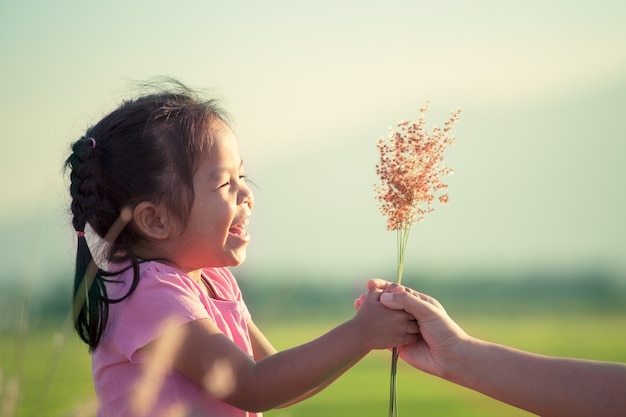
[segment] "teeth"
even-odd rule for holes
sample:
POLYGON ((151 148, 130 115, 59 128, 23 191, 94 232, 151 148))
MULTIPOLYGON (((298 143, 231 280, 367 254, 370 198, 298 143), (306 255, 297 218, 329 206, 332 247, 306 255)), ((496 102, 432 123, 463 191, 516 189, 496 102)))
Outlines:
POLYGON ((249 219, 247 218, 238 223, 234 223, 232 227, 231 225, 232 228, 239 228, 244 229, 249 223, 249 219))

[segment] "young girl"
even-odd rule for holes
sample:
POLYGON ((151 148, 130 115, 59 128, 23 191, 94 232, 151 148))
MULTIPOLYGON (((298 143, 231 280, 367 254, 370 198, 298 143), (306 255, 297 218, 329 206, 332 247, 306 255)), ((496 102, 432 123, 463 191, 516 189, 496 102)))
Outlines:
POLYGON ((413 317, 403 311, 386 309, 378 301, 381 290, 371 290, 354 317, 309 343, 278 353, 251 319, 236 281, 228 268, 243 263, 250 236, 246 229, 255 202, 245 180, 243 165, 227 116, 214 100, 203 101, 192 91, 176 82, 165 89, 125 102, 93 127, 75 143, 65 165, 71 170, 71 209, 78 238, 74 301, 75 328, 92 352, 92 370, 101 416, 157 416, 162 415, 259 416, 262 411, 297 402, 321 390, 373 349, 384 349, 416 341, 418 330, 413 317), (86 225, 106 242, 106 267, 96 268, 85 235, 86 225))

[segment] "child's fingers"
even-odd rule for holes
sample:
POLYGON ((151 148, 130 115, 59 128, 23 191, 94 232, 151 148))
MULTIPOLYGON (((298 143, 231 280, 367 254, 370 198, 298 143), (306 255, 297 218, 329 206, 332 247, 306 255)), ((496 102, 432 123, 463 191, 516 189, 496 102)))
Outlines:
MULTIPOLYGON (((396 283, 390 282, 380 279, 371 279, 367 281, 367 286, 368 292, 361 294, 358 298, 354 300, 354 306, 357 310, 364 302, 369 293, 380 294, 382 292, 386 293, 390 293, 403 292, 409 288, 403 286, 396 283)), ((377 299, 378 301, 378 294, 377 299)))
POLYGON ((405 287, 399 284, 395 283, 390 283, 384 291, 386 293, 393 293, 402 292, 406 291, 408 287, 405 287))
POLYGON ((354 305, 355 309, 358 309, 363 303, 365 299, 366 295, 367 294, 361 294, 358 298, 354 300, 354 305))
POLYGON ((381 279, 375 278, 377 279, 371 279, 367 281, 367 288, 368 290, 373 289, 379 289, 384 290, 391 283, 387 281, 381 279))
POLYGON ((366 302, 366 300, 370 299, 378 303, 380 295, 383 292, 379 289, 375 288, 372 289, 369 289, 368 292, 364 293, 359 296, 359 298, 355 299, 354 304, 355 308, 357 309, 366 302))
POLYGON ((399 284, 394 282, 390 282, 380 279, 370 279, 367 283, 368 290, 375 289, 381 290, 384 292, 400 292, 405 291, 409 287, 405 287, 399 284))

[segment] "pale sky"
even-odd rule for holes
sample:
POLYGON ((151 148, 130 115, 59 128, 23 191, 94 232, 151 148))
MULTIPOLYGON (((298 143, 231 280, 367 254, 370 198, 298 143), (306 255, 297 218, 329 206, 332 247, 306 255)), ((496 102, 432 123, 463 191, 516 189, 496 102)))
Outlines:
POLYGON ((376 140, 400 120, 417 117, 417 110, 428 98, 427 124, 440 125, 453 109, 464 109, 456 130, 457 142, 446 158, 456 174, 450 178, 450 202, 414 228, 409 245, 409 268, 447 271, 472 267, 528 268, 535 264, 573 268, 596 264, 626 272, 626 221, 622 215, 625 205, 626 143, 623 123, 626 103, 626 3, 619 1, 574 2, 561 0, 500 2, 334 1, 205 2, 111 1, 99 5, 83 2, 5 1, 0 4, 0 52, 3 76, 0 80, 0 190, 0 262, 7 271, 26 265, 31 273, 71 267, 74 245, 67 213, 66 185, 61 169, 68 145, 128 95, 133 81, 166 74, 221 97, 234 118, 247 171, 256 184, 256 209, 250 224, 252 239, 245 271, 266 270, 291 280, 304 270, 323 279, 331 276, 329 269, 339 269, 349 280, 394 272, 396 236, 386 230, 374 198, 376 140))

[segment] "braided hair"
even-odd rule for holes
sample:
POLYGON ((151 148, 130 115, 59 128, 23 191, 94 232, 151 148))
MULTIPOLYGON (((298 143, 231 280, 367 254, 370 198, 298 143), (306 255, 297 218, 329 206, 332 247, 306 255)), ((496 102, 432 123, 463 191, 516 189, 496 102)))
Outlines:
POLYGON ((193 176, 201 158, 208 151, 212 136, 209 128, 213 119, 217 117, 228 124, 229 117, 215 100, 202 100, 196 92, 174 80, 168 80, 157 85, 157 91, 126 101, 88 130, 85 135, 71 145, 71 153, 64 164, 70 172, 70 186, 72 223, 78 237, 74 281, 74 298, 73 309, 75 330, 92 351, 96 349, 106 328, 109 304, 119 302, 131 295, 139 282, 139 264, 144 261, 135 256, 133 249, 142 238, 130 221, 133 208, 142 201, 164 203, 182 225, 186 225, 194 198, 193 176), (85 236, 86 225, 105 242, 104 256, 108 262, 128 262, 130 266, 120 271, 110 272, 97 266, 85 236), (119 281, 111 279, 129 268, 133 268, 133 277, 127 293, 118 300, 107 297, 106 283, 119 281))

